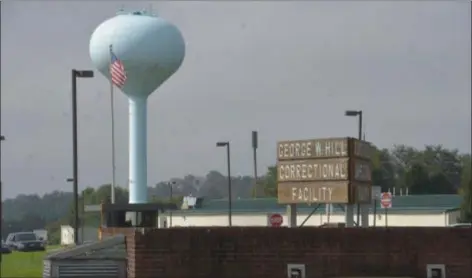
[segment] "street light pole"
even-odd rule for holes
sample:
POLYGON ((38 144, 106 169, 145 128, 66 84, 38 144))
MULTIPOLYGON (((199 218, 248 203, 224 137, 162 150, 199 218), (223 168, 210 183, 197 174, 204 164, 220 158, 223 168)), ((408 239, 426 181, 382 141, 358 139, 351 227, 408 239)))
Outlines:
POLYGON ((78 134, 77 119, 77 75, 75 70, 72 70, 72 129, 73 129, 72 133, 73 141, 72 140, 73 148, 73 176, 72 180, 73 184, 74 204, 74 210, 75 208, 74 217, 74 242, 77 246, 79 244, 78 235, 79 218, 78 209, 78 137, 77 132, 78 134))
MULTIPOLYGON (((2 229, 3 229, 2 224, 3 220, 2 207, 2 192, 3 188, 2 188, 1 169, 1 164, 0 166, 0 238, 3 242, 3 238, 2 229)), ((5 136, 1 135, 0 136, 0 142, 6 140, 5 136)), ((0 255, 0 270, 2 267, 2 255, 0 255)), ((1 143, 0 145, 0 156, 1 154, 1 143)), ((1 163, 1 156, 0 158, 0 165, 1 163)))
POLYGON ((258 139, 258 133, 257 131, 253 131, 252 134, 252 144, 253 152, 254 170, 254 178, 255 182, 254 187, 254 198, 257 198, 258 196, 258 185, 257 178, 258 180, 257 165, 257 157, 258 139))
MULTIPOLYGON (((362 136, 363 112, 362 110, 357 111, 355 110, 348 110, 346 111, 345 112, 345 116, 358 117, 358 122, 359 120, 358 127, 358 139, 361 140, 362 140, 362 136)), ((361 208, 360 203, 357 203, 357 226, 360 226, 360 218, 361 208)))
POLYGON ((71 73, 72 75, 72 128, 73 160, 73 182, 74 204, 75 213, 74 222, 74 241, 77 246, 79 244, 78 233, 79 222, 78 201, 78 143, 77 110, 77 78, 91 78, 94 76, 94 72, 90 70, 78 70, 72 69, 71 73))
MULTIPOLYGON (((168 182, 169 190, 170 190, 169 201, 171 204, 173 197, 173 185, 174 185, 177 183, 174 181, 170 182, 168 182)), ((172 227, 172 220, 173 216, 172 213, 172 209, 170 209, 169 216, 169 227, 172 227)))
POLYGON ((358 118, 359 122, 358 125, 359 123, 358 130, 358 139, 361 140, 362 140, 362 135, 363 115, 362 111, 359 111, 358 118))
POLYGON ((218 147, 226 147, 227 153, 228 182, 228 221, 230 228, 232 225, 232 192, 231 175, 230 156, 230 143, 228 142, 217 142, 216 145, 218 147))

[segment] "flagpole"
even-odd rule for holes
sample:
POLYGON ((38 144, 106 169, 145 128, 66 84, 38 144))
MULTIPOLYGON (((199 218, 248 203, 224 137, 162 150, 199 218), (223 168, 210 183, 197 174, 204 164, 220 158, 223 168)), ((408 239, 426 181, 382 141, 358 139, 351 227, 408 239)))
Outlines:
POLYGON ((110 74, 110 94, 111 116, 111 131, 112 159, 112 174, 111 195, 111 203, 114 204, 115 202, 115 187, 116 177, 115 156, 115 137, 114 116, 114 87, 113 82, 111 77, 112 55, 112 45, 109 46, 110 54, 110 70, 109 68, 110 74))

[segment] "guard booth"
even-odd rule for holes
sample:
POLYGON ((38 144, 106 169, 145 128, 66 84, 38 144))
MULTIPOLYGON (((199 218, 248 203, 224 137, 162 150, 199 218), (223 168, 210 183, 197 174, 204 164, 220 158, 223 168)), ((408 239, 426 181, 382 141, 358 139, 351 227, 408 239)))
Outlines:
POLYGON ((102 228, 123 228, 128 227, 147 228, 158 227, 158 218, 160 213, 170 210, 177 210, 177 205, 173 203, 156 203, 134 204, 111 204, 108 200, 97 206, 87 206, 84 208, 85 212, 93 212, 100 211, 100 219, 99 239, 102 240, 102 228))
POLYGON ((159 212, 163 212, 167 210, 176 210, 177 208, 176 204, 171 203, 161 204, 152 203, 140 204, 119 204, 103 203, 101 206, 101 227, 158 227, 158 221, 159 212))

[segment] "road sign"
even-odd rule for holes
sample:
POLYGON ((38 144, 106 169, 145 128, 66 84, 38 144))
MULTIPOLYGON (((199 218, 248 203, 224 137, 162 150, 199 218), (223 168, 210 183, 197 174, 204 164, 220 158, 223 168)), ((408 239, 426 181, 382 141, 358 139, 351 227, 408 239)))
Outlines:
POLYGON ((382 194, 381 192, 380 204, 381 202, 381 207, 385 209, 393 207, 392 206, 392 194, 389 192, 383 192, 382 194))
POLYGON ((374 148, 367 142, 348 137, 342 138, 332 138, 286 141, 277 142, 277 191, 279 204, 294 204, 301 203, 308 204, 341 203, 356 204, 364 203, 371 204, 371 185, 372 181, 371 168, 371 156, 374 148), (335 192, 328 188, 327 183, 336 184, 339 189, 335 192), (354 181, 360 183, 353 186, 354 181))
POLYGON ((269 214, 268 217, 268 223, 270 227, 279 227, 281 226, 283 222, 283 216, 277 213, 273 213, 275 214, 269 214))
POLYGON ((372 188, 372 192, 371 194, 372 200, 380 200, 381 195, 382 191, 381 193, 381 187, 379 186, 373 185, 372 188))

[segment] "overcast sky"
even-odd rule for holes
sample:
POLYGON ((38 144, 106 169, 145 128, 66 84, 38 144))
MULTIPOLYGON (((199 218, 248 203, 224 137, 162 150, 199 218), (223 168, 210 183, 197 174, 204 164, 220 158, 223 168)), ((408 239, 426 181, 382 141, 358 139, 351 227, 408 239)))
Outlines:
MULTIPOLYGON (((367 139, 380 147, 390 147, 394 144, 408 144, 419 148, 427 144, 439 144, 469 153, 471 148, 470 10, 468 1, 418 2, 413 1, 381 2, 336 1, 316 2, 176 2, 154 2, 153 10, 179 27, 186 41, 187 53, 181 69, 149 98, 148 119, 148 180, 150 184, 188 174, 203 175, 214 168, 225 173, 225 151, 214 146, 217 140, 230 140, 232 150, 232 173, 252 174, 251 130, 258 130, 260 138, 259 159, 260 173, 276 161, 276 141, 288 139, 305 139, 319 137, 356 136, 357 124, 356 119, 343 116, 344 109, 363 109, 367 139)), ((128 10, 150 8, 150 2, 82 1, 2 1, 1 20, 2 35, 1 46, 1 131, 8 139, 2 143, 2 176, 4 197, 12 197, 20 193, 42 193, 57 189, 67 190, 72 186, 64 181, 72 172, 70 69, 92 69, 89 53, 89 38, 96 27, 122 7, 128 10)), ((98 73, 96 79, 82 79, 79 83, 79 162, 80 188, 108 183, 111 179, 111 167, 109 82, 98 73)), ((128 115, 126 98, 119 92, 116 98, 117 171, 119 184, 126 185, 128 170, 128 115)))

